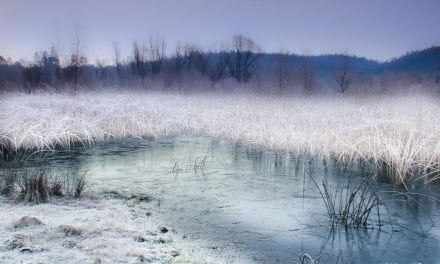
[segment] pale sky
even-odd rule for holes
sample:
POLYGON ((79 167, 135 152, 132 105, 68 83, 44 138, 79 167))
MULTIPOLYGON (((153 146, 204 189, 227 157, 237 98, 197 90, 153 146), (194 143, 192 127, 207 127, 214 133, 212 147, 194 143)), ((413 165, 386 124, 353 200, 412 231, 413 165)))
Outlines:
POLYGON ((131 55, 133 41, 146 41, 151 33, 166 39, 168 53, 173 53, 176 43, 195 42, 206 48, 214 48, 229 40, 233 34, 241 33, 252 38, 266 52, 288 51, 292 53, 317 55, 322 54, 347 52, 355 55, 380 60, 387 60, 415 49, 421 49, 440 44, 440 1, 436 0, 274 0, 235 0, 120 0, 105 1, 101 0, 0 0, 0 55, 17 60, 21 58, 31 59, 36 50, 48 50, 53 45, 59 45, 63 56, 67 58, 70 52, 75 23, 79 26, 85 55, 93 62, 98 58, 111 62, 112 55, 112 42, 119 41, 123 58, 131 55))

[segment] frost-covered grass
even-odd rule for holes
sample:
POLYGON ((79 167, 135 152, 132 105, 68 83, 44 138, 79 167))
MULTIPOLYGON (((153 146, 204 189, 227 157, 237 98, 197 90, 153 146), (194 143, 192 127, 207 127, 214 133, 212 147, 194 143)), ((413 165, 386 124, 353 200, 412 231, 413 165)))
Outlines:
POLYGON ((401 183, 408 177, 415 174, 428 173, 434 174, 439 167, 440 155, 440 110, 438 99, 427 95, 417 94, 351 97, 335 96, 289 96, 283 97, 234 93, 190 94, 130 91, 124 92, 103 91, 99 92, 85 92, 74 95, 41 93, 29 95, 21 93, 4 94, 0 100, 0 143, 8 149, 50 149, 58 146, 67 147, 76 141, 85 144, 109 138, 142 137, 152 137, 188 134, 227 139, 261 147, 337 159, 346 164, 354 160, 365 160, 387 170, 396 182, 401 183))
POLYGON ((229 248, 221 251, 213 250, 211 244, 205 241, 193 241, 183 236, 181 230, 174 230, 171 226, 166 226, 169 230, 163 233, 163 219, 158 218, 156 212, 146 214, 150 210, 145 205, 146 201, 132 199, 128 200, 115 197, 101 195, 93 195, 86 198, 77 200, 62 198, 51 199, 49 203, 35 204, 31 206, 21 203, 16 203, 0 195, 0 263, 88 263, 92 264, 101 263, 160 263, 164 264, 185 263, 203 264, 226 263, 253 263, 248 256, 229 248), (36 218, 41 224, 22 225, 18 224, 23 217, 36 218))
POLYGON ((142 222, 136 221, 128 210, 116 200, 93 200, 89 199, 68 201, 60 200, 45 204, 30 206, 8 202, 0 198, 0 223, 0 263, 138 263, 142 262, 153 263, 163 263, 172 258, 169 253, 173 250, 172 235, 162 235, 158 230, 153 221, 143 220, 142 222), (13 226, 23 216, 37 217, 43 224, 20 227, 13 226), (62 227, 67 225, 79 230, 82 234, 64 233, 62 227), (23 238, 24 245, 14 246, 14 237, 23 238), (159 238, 170 242, 158 243, 159 238), (139 237, 146 239, 142 242, 139 237))

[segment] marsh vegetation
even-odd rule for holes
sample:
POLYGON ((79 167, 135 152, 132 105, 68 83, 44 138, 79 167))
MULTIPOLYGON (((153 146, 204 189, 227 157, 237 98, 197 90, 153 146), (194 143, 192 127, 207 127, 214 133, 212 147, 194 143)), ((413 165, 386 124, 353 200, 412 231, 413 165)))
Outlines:
POLYGON ((107 1, 104 5, 98 1, 1 1, 0 93, 0 263, 148 263, 167 264, 342 263, 436 263, 440 258, 440 49, 436 44, 438 14, 433 3, 367 3, 308 3, 313 1, 258 1, 173 1, 107 1))
MULTIPOLYGON (((125 232, 123 236, 141 237, 155 241, 160 240, 149 235, 133 231, 110 217, 102 225, 84 220, 91 214, 95 217, 104 217, 93 204, 116 209, 119 214, 141 223, 160 223, 167 227, 169 237, 160 238, 165 247, 169 250, 159 262, 168 258, 195 263, 228 263, 273 263, 301 261, 305 263, 331 263, 372 262, 385 259, 395 262, 403 257, 416 261, 429 261, 438 256, 429 252, 438 247, 440 233, 435 223, 438 218, 438 193, 432 183, 426 184, 420 181, 412 181, 409 193, 404 187, 377 176, 373 178, 375 165, 353 162, 348 168, 336 159, 313 158, 287 151, 263 150, 258 146, 250 147, 246 144, 200 137, 179 136, 144 139, 128 139, 101 141, 86 147, 79 146, 64 150, 60 149, 30 158, 28 165, 37 168, 50 167, 53 174, 68 173, 71 177, 87 173, 85 195, 82 199, 58 198, 52 195, 49 203, 37 205, 46 208, 45 214, 35 214, 42 221, 56 223, 56 210, 48 209, 55 206, 83 211, 80 218, 66 216, 61 224, 80 228, 82 235, 91 241, 88 245, 76 241, 78 246, 65 250, 77 259, 75 248, 88 248, 99 241, 94 240, 93 229, 108 230, 106 226, 120 226, 125 232), (413 243, 422 243, 424 248, 412 248, 413 243), (178 250, 179 256, 171 257, 171 250, 178 250), (316 185, 324 192, 322 197, 316 185)), ((59 245, 54 242, 54 249, 33 254, 54 258, 59 245)), ((85 258, 113 259, 104 249, 102 254, 85 254, 85 258)), ((101 231, 99 239, 114 241, 110 231, 101 231)), ((20 202, 11 213, 23 208, 20 202)), ((3 207, 11 207, 10 203, 2 202, 3 207)), ((119 246, 125 251, 130 252, 129 248, 119 246)), ((122 255, 118 259, 131 259, 122 255)), ((6 237, 11 231, 3 231, 6 237)), ((8 256, 14 252, 7 251, 8 256)))
POLYGON ((82 92, 74 96, 64 93, 36 93, 30 95, 16 92, 4 94, 0 100, 3 110, 0 114, 0 133, 1 155, 5 160, 9 155, 61 148, 68 148, 76 144, 85 146, 102 140, 128 138, 142 138, 183 135, 206 136, 218 139, 225 139, 271 150, 279 150, 328 159, 335 159, 346 167, 356 162, 373 164, 381 175, 396 183, 405 185, 407 181, 435 182, 438 178, 440 155, 440 109, 435 98, 424 94, 414 96, 410 94, 387 96, 340 97, 336 96, 289 96, 281 98, 276 96, 252 95, 238 92, 228 93, 191 94, 131 91, 132 92, 107 91, 97 92, 82 92))

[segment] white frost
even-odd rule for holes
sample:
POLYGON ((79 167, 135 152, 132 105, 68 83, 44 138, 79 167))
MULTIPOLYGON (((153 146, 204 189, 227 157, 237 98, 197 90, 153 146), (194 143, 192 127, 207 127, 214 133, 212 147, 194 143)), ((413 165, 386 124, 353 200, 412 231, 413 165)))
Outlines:
POLYGON ((233 140, 270 149, 278 149, 327 157, 331 156, 348 162, 357 158, 371 159, 378 164, 383 161, 394 170, 395 181, 401 182, 416 167, 438 169, 440 157, 440 109, 437 99, 420 94, 350 97, 315 96, 303 97, 287 96, 283 97, 248 95, 238 93, 226 94, 186 94, 131 91, 121 92, 111 91, 82 92, 74 96, 66 94, 33 94, 13 93, 4 95, 0 102, 0 142, 13 148, 23 148, 34 147, 42 149, 51 148, 58 144, 67 146, 73 142, 81 142, 85 144, 108 138, 143 137, 175 135, 200 135, 233 140))

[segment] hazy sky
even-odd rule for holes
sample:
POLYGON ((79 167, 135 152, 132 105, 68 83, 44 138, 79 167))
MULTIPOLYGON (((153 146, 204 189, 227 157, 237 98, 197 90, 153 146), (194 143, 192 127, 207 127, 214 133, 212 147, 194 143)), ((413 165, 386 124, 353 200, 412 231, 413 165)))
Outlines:
POLYGON ((168 53, 172 52, 177 42, 196 42, 207 48, 214 48, 229 40, 233 34, 241 33, 254 39, 267 53, 283 50, 301 54, 348 53, 375 59, 386 60, 401 55, 410 50, 421 49, 434 45, 440 45, 440 0, 434 0, 265 0, 214 0, 111 0, 0 0, 0 55, 9 56, 16 60, 23 58, 31 58, 36 50, 48 49, 58 43, 65 58, 70 52, 75 23, 79 26, 84 51, 91 62, 100 57, 110 63, 112 55, 112 42, 119 41, 123 58, 130 55, 133 40, 145 41, 151 33, 166 39, 168 53))

